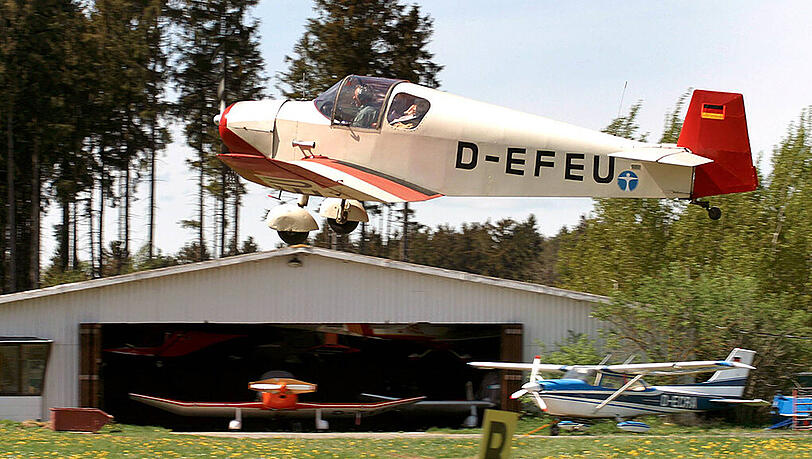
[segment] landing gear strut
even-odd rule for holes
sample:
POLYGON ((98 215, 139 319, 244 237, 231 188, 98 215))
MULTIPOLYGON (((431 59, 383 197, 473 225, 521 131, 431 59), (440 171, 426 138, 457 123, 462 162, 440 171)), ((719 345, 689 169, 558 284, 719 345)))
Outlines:
POLYGON ((709 201, 692 200, 691 204, 697 205, 707 210, 708 216, 711 220, 718 220, 721 218, 722 212, 720 208, 712 206, 711 207, 709 201))

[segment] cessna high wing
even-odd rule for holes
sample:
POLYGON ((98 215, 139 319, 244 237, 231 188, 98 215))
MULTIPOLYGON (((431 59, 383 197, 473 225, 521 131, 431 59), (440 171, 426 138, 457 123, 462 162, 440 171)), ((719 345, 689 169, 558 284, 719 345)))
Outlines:
POLYGON ((716 410, 738 405, 762 405, 768 403, 760 399, 742 399, 744 389, 755 351, 735 348, 724 361, 696 361, 606 365, 566 365, 542 364, 537 356, 532 363, 482 362, 469 362, 471 366, 487 369, 516 370, 530 371, 530 380, 510 396, 515 399, 530 394, 541 410, 563 420, 554 424, 550 433, 556 435, 560 429, 579 430, 589 426, 585 419, 598 418, 613 418, 619 420, 618 427, 631 432, 646 432, 649 427, 643 423, 623 419, 646 415, 658 415, 716 410), (651 386, 642 381, 644 376, 683 375, 696 374, 706 372, 715 372, 706 382, 692 384, 651 386), (541 373, 564 373, 561 379, 544 379, 540 377, 541 373))
POLYGON ((306 209, 310 195, 326 197, 319 212, 336 232, 349 233, 368 218, 362 201, 389 203, 422 201, 444 196, 493 197, 563 197, 672 198, 689 200, 706 208, 711 219, 719 219, 722 211, 699 198, 755 190, 758 180, 752 162, 742 94, 695 90, 677 144, 651 144, 629 140, 454 95, 401 80, 349 75, 312 101, 268 100, 235 102, 215 117, 221 138, 229 151, 218 157, 247 180, 279 190, 301 195, 298 205, 284 204, 269 211, 268 224, 287 243, 301 243, 319 226, 306 209))

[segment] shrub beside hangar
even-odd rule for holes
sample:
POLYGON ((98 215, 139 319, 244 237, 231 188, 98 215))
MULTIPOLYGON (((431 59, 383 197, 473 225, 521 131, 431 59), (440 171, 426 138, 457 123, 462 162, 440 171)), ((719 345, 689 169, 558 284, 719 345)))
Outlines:
MULTIPOLYGON (((590 317, 591 305, 607 298, 578 292, 318 248, 298 246, 0 296, 0 419, 47 419, 50 407, 93 406, 107 410, 123 421, 133 409, 126 393, 139 392, 188 400, 215 401, 248 401, 247 383, 270 371, 285 371, 320 384, 318 395, 325 401, 346 401, 364 391, 393 397, 424 395, 436 399, 465 399, 468 380, 479 398, 494 383, 483 374, 464 365, 467 360, 525 360, 537 353, 539 342, 551 347, 573 332, 595 336, 600 323, 590 317)), ((523 382, 519 375, 504 373, 491 377, 502 383, 501 402, 507 408, 518 406, 505 398, 523 382)))

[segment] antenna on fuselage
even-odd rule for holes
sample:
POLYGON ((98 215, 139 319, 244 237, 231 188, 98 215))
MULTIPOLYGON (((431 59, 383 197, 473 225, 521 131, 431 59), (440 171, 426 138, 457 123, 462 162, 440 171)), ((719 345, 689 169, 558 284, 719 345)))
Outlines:
POLYGON ((621 115, 622 105, 625 94, 626 88, 627 90, 628 81, 624 81, 624 86, 622 91, 618 110, 617 117, 619 119, 621 115))

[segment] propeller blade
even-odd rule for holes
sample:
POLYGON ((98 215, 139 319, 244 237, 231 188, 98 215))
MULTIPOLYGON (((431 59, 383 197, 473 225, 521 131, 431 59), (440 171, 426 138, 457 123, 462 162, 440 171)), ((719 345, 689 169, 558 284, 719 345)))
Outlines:
POLYGON ((542 411, 546 411, 547 409, 546 403, 543 400, 537 392, 531 392, 537 404, 542 411))
POLYGON ((536 355, 534 358, 532 365, 532 369, 530 377, 530 382, 535 383, 536 383, 539 370, 540 360, 540 356, 536 355))
POLYGON ((524 395, 528 393, 528 391, 524 389, 521 389, 511 394, 510 398, 513 399, 517 399, 524 395))
POLYGON ((225 88, 225 83, 224 78, 221 78, 221 79, 218 84, 217 95, 218 99, 223 99, 223 96, 225 88))

